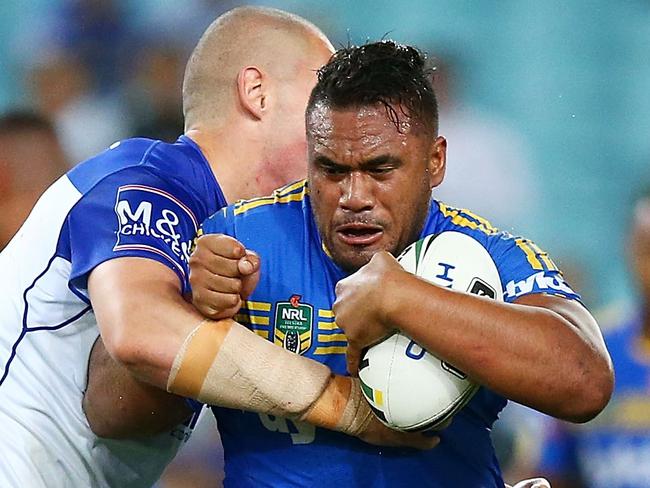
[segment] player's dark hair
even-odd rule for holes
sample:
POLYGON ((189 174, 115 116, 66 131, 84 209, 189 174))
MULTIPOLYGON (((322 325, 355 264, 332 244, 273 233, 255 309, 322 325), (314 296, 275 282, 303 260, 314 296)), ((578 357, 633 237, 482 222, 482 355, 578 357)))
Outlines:
POLYGON ((6 134, 34 130, 55 133, 54 125, 44 116, 29 110, 13 110, 0 115, 0 134, 6 134))
POLYGON ((339 49, 332 57, 329 62, 318 71, 318 81, 311 94, 306 112, 308 116, 316 104, 324 104, 333 109, 341 109, 379 104, 384 106, 391 121, 400 129, 400 114, 416 119, 436 134, 438 129, 438 110, 436 97, 432 85, 432 70, 427 69, 424 55, 414 47, 399 44, 389 39, 360 46, 352 46, 339 49))

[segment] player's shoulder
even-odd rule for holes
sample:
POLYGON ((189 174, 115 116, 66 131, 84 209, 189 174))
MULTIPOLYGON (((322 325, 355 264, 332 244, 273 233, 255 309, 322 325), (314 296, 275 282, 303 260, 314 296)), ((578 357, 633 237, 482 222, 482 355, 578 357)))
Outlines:
POLYGON ((436 200, 432 200, 427 233, 438 233, 446 231, 456 231, 469 235, 482 243, 494 258, 511 251, 517 251, 534 262, 540 261, 540 269, 556 269, 555 265, 549 259, 546 252, 541 249, 532 241, 525 237, 513 234, 507 231, 503 231, 492 225, 488 219, 476 213, 469 209, 454 207, 436 200))
POLYGON ((183 187, 196 182, 206 177, 204 158, 199 149, 186 137, 181 137, 177 142, 171 143, 145 138, 132 138, 116 142, 97 155, 79 164, 68 172, 68 177, 73 184, 83 195, 108 177, 118 178, 124 174, 125 181, 134 184, 138 183, 139 176, 145 179, 153 177, 160 181, 164 181, 173 186, 183 187), (196 161, 201 164, 188 164, 196 161))
POLYGON ((276 189, 269 195, 247 200, 241 200, 223 209, 207 219, 203 226, 205 233, 222 232, 224 226, 235 228, 240 232, 246 232, 249 228, 259 233, 259 229, 263 228, 270 232, 273 231, 285 233, 302 225, 309 194, 309 188, 306 180, 301 180, 276 189))
POLYGON ((294 212, 301 209, 309 194, 309 187, 306 180, 301 180, 281 187, 273 191, 271 195, 255 198, 248 200, 240 200, 231 206, 232 217, 236 219, 243 220, 249 218, 255 218, 264 217, 269 214, 294 212))
POLYGON ((501 231, 491 224, 489 220, 467 208, 454 207, 438 200, 431 200, 429 216, 427 224, 426 233, 437 233, 449 231, 454 231, 466 234, 477 240, 489 250, 493 250, 495 246, 499 247, 515 241, 517 238, 509 233, 501 231))

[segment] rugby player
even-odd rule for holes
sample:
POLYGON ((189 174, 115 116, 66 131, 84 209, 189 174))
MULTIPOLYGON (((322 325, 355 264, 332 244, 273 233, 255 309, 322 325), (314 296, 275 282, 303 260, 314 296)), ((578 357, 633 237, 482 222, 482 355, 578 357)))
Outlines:
MULTIPOLYGON (((431 198, 431 191, 444 180, 447 142, 437 131, 437 105, 421 56, 415 49, 388 41, 340 50, 320 72, 306 111, 309 179, 288 185, 269 197, 240 202, 219 212, 204 223, 202 235, 192 259, 193 302, 205 315, 220 318, 230 306, 224 300, 224 294, 242 306, 232 320, 206 321, 185 342, 168 379, 168 389, 212 404, 225 449, 226 486, 365 486, 504 487, 488 431, 509 398, 556 417, 583 423, 597 414, 609 400, 613 382, 611 364, 596 323, 547 254, 530 241, 501 232, 470 211, 452 208, 431 198), (483 386, 440 437, 440 444, 433 450, 376 447, 320 426, 304 416, 283 415, 262 405, 267 397, 288 398, 288 389, 302 396, 309 371, 298 377, 281 350, 287 349, 339 375, 355 371, 360 351, 399 328, 438 356, 460 368, 483 386), (480 241, 492 256, 501 276, 505 304, 431 285, 403 271, 392 256, 422 236, 449 230, 465 233, 480 241), (253 351, 243 342, 253 331, 260 339, 253 351), (247 248, 255 251, 259 258, 241 263, 247 248), (224 401, 228 390, 234 401, 224 401)), ((453 270, 440 270, 453 281, 453 270)))
MULTIPOLYGON (((59 178, 42 196, 21 229, 0 256, 2 274, 0 314, 0 486, 49 487, 89 486, 150 487, 193 426, 193 419, 149 439, 111 441, 96 437, 82 409, 90 350, 100 331, 111 354, 134 374, 152 385, 165 389, 173 361, 187 338, 203 319, 182 296, 188 289, 189 247, 201 222, 229 202, 266 193, 279 185, 304 176, 305 133, 303 112, 318 69, 327 61, 334 49, 318 28, 296 16, 270 9, 242 8, 231 11, 215 21, 201 38, 187 65, 183 89, 185 132, 173 145, 146 139, 123 140, 59 178)), ((347 410, 345 419, 334 418, 339 429, 362 436, 371 429, 375 439, 398 436, 370 421, 359 427, 354 424, 358 410, 347 410)), ((189 412, 180 407, 158 410, 168 426, 185 420, 189 412)), ((325 408, 340 397, 322 398, 315 413, 331 424, 325 408)), ((185 401, 165 394, 164 401, 177 405, 185 401)), ((337 382, 350 396, 351 380, 337 382)))

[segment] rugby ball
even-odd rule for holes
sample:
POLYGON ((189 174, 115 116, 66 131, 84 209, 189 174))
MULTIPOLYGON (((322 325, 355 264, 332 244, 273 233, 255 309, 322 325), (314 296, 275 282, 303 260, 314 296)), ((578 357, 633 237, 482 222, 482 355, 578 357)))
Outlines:
MULTIPOLYGON (((479 387, 463 372, 428 352, 404 334, 397 333, 368 349, 361 359, 359 377, 363 394, 377 417, 389 427, 404 431, 413 431, 434 429, 442 426, 467 404, 479 387)), ((434 235, 430 235, 406 248, 397 259, 406 270, 437 285, 498 300, 503 300, 502 286, 497 268, 491 256, 479 241, 465 234, 453 230, 434 235)))

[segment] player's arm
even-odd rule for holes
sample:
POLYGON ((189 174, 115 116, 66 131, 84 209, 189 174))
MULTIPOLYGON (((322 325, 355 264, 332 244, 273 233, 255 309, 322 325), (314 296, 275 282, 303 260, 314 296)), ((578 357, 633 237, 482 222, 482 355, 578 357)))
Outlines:
POLYGON ((349 343, 348 368, 356 371, 360 352, 363 348, 375 343, 395 329, 402 331, 428 350, 462 370, 479 383, 506 397, 550 415, 575 422, 587 422, 603 409, 610 397, 613 387, 613 369, 595 318, 577 301, 544 294, 525 295, 512 303, 499 302, 454 291, 431 284, 403 270, 394 258, 386 253, 379 253, 362 269, 337 285, 337 301, 334 306, 337 323, 346 333, 349 343))
MULTIPOLYGON (((285 350, 263 339, 232 320, 215 321, 204 318, 182 298, 178 277, 168 267, 152 260, 140 258, 119 258, 102 263, 90 275, 88 289, 106 349, 111 356, 137 379, 154 387, 210 404, 287 417, 359 437, 368 442, 426 448, 434 446, 435 440, 391 431, 377 421, 362 398, 357 380, 347 377, 333 375, 327 366, 285 350), (284 380, 288 374, 297 380, 288 385, 284 380)), ((90 412, 94 408, 90 397, 86 399, 86 409, 90 412)), ((89 414, 91 418, 111 413, 96 411, 89 414)))
POLYGON ((169 431, 190 417, 193 412, 186 399, 136 379, 127 368, 116 362, 108 353, 100 336, 94 344, 89 358, 87 387, 84 393, 83 408, 90 426, 94 433, 101 437, 119 439, 146 437, 169 431))
MULTIPOLYGON (((186 398, 171 394, 157 387, 136 379, 126 367, 114 360, 108 352, 100 335, 92 348, 88 363, 88 379, 83 404, 85 413, 93 432, 99 436, 118 439, 148 436, 168 431, 190 417, 193 411, 186 398)), ((190 282, 194 284, 195 295, 209 299, 207 303, 200 302, 199 312, 212 319, 230 318, 239 310, 241 303, 255 287, 259 276, 259 260, 254 253, 247 253, 243 245, 227 235, 217 239, 198 239, 200 243, 190 259, 190 282), (229 276, 223 276, 219 279, 203 266, 204 262, 215 268, 228 269, 229 276), (210 281, 210 288, 201 284, 210 281), (218 260, 208 259, 218 255, 218 260), (204 240, 209 244, 206 249, 204 240)), ((175 283, 172 279, 169 286, 175 289, 175 283)), ((174 301, 178 297, 173 293, 174 301)), ((181 306, 186 307, 184 301, 181 306)))

